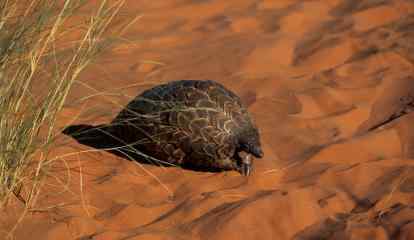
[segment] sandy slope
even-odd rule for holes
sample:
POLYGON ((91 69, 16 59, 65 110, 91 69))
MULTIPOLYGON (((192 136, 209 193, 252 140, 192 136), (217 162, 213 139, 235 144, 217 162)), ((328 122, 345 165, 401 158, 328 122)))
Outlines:
MULTIPOLYGON (((60 204, 57 208, 37 212, 25 219, 16 232, 17 239, 290 239, 414 239, 414 116, 411 112, 414 107, 414 2, 410 0, 314 0, 310 1, 266 0, 191 1, 187 0, 140 1, 130 0, 124 14, 131 15, 143 12, 144 16, 129 33, 127 37, 140 43, 123 43, 115 48, 82 76, 82 80, 99 91, 107 91, 107 96, 96 96, 80 102, 79 98, 92 94, 92 90, 80 85, 75 86, 59 123, 61 127, 72 122, 94 124, 108 122, 134 95, 154 85, 176 79, 215 79, 238 93, 249 107, 261 130, 265 158, 256 161, 253 175, 247 179, 235 172, 207 173, 146 165, 142 166, 106 152, 88 152, 64 157, 70 171, 57 162, 54 172, 62 179, 69 182, 67 191, 62 193, 50 182, 39 202, 39 208, 60 204), (158 61, 163 65, 149 63, 144 60, 158 61)), ((61 136, 62 145, 54 150, 55 156, 93 148, 79 144, 68 136, 61 136)), ((17 202, 0 219, 2 229, 8 230, 21 208, 17 202)))

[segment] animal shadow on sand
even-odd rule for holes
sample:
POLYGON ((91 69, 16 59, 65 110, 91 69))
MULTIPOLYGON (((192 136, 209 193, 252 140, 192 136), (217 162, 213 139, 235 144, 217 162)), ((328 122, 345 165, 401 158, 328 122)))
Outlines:
POLYGON ((78 143, 113 154, 124 159, 131 161, 136 161, 142 164, 146 164, 167 167, 180 167, 184 169, 203 172, 220 172, 224 170, 222 169, 210 168, 183 164, 183 165, 178 166, 159 159, 154 158, 141 152, 125 139, 112 136, 107 129, 111 127, 110 125, 98 125, 96 126, 84 124, 78 125, 71 125, 65 128, 62 133, 75 139, 78 143))

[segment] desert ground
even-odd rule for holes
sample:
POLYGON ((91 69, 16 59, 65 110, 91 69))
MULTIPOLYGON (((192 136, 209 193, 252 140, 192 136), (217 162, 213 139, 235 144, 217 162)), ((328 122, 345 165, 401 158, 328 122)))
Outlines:
MULTIPOLYGON (((136 95, 155 85, 179 79, 210 79, 218 81, 239 95, 257 123, 261 136, 264 158, 255 160, 252 176, 245 177, 234 171, 218 172, 203 172, 138 163, 78 142, 62 133, 50 155, 61 156, 52 169, 54 174, 46 181, 36 209, 21 220, 15 232, 15 239, 76 239, 80 240, 127 239, 201 239, 294 239, 298 240, 331 239, 388 239, 405 240, 414 239, 414 115, 414 4, 411 0, 227 0, 166 0, 160 1, 130 0, 122 11, 123 16, 143 15, 125 34, 125 39, 103 55, 83 73, 80 80, 72 89, 58 122, 62 128, 72 124, 106 124, 136 95)), ((0 233, 10 230, 24 209, 20 201, 13 201, 0 219, 0 233)))

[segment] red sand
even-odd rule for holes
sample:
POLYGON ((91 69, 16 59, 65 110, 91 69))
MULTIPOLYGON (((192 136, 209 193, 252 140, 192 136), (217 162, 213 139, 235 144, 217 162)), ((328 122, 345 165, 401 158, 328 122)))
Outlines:
MULTIPOLYGON (((59 121, 60 127, 73 123, 95 124, 108 122, 130 100, 140 92, 159 83, 181 79, 215 79, 240 95, 248 106, 261 131, 265 158, 255 161, 253 175, 247 178, 235 172, 207 173, 137 164, 105 152, 89 152, 69 155, 63 158, 70 167, 70 172, 58 163, 54 173, 69 184, 65 192, 57 192, 63 187, 50 178, 38 203, 40 209, 57 203, 57 207, 27 215, 16 231, 16 239, 222 239, 353 239, 414 239, 414 116, 411 111, 414 107, 414 2, 407 0, 317 0, 311 1, 277 0, 188 1, 182 0, 142 1, 130 0, 123 13, 130 16, 140 13, 145 14, 128 33, 127 38, 137 42, 120 44, 83 74, 81 80, 99 91, 106 91, 108 96, 96 96, 81 102, 75 101, 94 92, 80 85, 75 86, 59 121), (145 60, 157 61, 163 64, 154 64, 145 60)), ((0 231, 8 231, 21 212, 21 207, 17 202, 0 217, 0 231)), ((60 141, 69 143, 54 149, 54 156, 92 149, 62 135, 60 141)))

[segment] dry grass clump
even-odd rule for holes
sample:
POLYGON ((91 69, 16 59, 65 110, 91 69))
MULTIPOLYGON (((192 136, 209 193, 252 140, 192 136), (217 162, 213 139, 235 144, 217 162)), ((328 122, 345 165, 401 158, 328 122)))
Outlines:
POLYGON ((119 11, 125 1, 117 0, 109 2, 105 0, 95 3, 95 8, 87 5, 88 1, 82 0, 1 0, 0 5, 0 206, 4 206, 10 196, 15 195, 27 205, 31 205, 38 191, 40 181, 52 159, 47 158, 48 150, 55 139, 56 131, 55 121, 58 114, 72 85, 82 71, 108 43, 108 36, 113 36, 114 32, 108 33, 108 26, 119 11), (35 89, 42 89, 43 96, 34 95, 35 89), (23 185, 26 193, 24 199, 19 193, 23 185))

